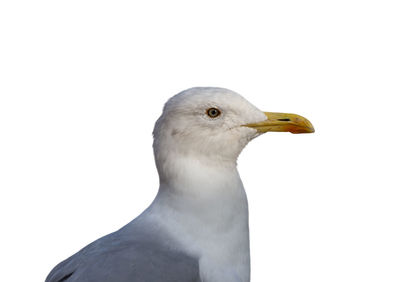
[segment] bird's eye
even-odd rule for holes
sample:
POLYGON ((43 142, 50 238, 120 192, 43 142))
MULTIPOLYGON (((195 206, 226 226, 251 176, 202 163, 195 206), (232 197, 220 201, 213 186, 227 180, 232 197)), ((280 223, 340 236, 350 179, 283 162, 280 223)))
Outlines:
POLYGON ((207 114, 209 117, 214 118, 218 117, 221 113, 222 112, 218 109, 216 108, 211 108, 207 110, 207 114))

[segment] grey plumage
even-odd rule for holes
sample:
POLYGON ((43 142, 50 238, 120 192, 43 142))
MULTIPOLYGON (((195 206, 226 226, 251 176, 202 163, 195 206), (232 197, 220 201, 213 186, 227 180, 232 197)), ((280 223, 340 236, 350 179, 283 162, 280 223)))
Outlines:
POLYGON ((191 256, 176 248, 170 238, 165 238, 165 234, 161 235, 156 226, 146 226, 135 220, 118 231, 103 237, 95 241, 59 264, 50 272, 45 282, 196 282, 200 281, 199 272, 198 259, 191 256))

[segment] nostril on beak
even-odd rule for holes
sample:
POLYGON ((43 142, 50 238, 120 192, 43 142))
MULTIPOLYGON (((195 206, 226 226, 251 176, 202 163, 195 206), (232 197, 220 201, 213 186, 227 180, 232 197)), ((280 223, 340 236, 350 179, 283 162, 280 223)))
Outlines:
POLYGON ((290 119, 288 118, 284 118, 280 119, 276 119, 279 121, 290 121, 290 119))

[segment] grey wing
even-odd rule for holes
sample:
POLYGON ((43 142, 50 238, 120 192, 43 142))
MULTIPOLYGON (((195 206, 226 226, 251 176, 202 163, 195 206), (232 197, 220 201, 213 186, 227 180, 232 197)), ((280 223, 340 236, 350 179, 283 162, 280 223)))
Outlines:
POLYGON ((67 281, 67 279, 71 277, 78 268, 80 259, 79 261, 80 254, 78 253, 74 255, 63 261, 54 267, 50 273, 48 275, 45 281, 46 282, 60 282, 67 281))
POLYGON ((179 251, 170 248, 162 244, 154 238, 142 238, 139 240, 125 240, 117 239, 111 234, 96 241, 61 263, 54 268, 47 277, 46 282, 196 282, 200 281, 198 260, 179 251))

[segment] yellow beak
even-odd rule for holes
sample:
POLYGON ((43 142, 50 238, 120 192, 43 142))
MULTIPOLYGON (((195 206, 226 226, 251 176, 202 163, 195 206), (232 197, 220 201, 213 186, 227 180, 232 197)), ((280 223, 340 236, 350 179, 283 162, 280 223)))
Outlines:
POLYGON ((267 120, 257 123, 246 124, 242 126, 244 126, 256 129, 257 130, 262 133, 270 131, 281 132, 290 132, 295 134, 304 133, 313 133, 314 129, 310 121, 303 117, 299 115, 293 114, 283 113, 263 112, 267 116, 267 120))

